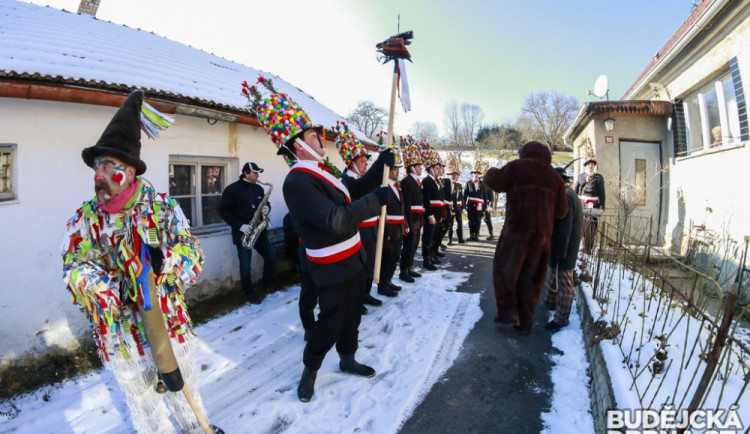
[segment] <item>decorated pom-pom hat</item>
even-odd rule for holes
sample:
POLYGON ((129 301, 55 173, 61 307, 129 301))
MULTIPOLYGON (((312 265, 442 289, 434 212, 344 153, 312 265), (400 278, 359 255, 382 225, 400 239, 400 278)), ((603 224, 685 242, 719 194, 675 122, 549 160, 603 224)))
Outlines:
POLYGON ((478 173, 482 174, 483 172, 483 155, 480 153, 476 153, 473 168, 471 172, 472 173, 478 173))
POLYGON ((338 134, 335 140, 336 147, 346 167, 348 167, 357 157, 362 156, 369 158, 369 155, 366 149, 353 133, 349 131, 346 123, 337 121, 337 125, 331 129, 338 131, 338 134))
POLYGON ((376 136, 379 147, 378 151, 382 153, 388 149, 391 149, 394 156, 394 165, 391 167, 403 167, 403 161, 402 157, 401 152, 398 148, 394 142, 389 145, 385 143, 385 137, 387 137, 387 133, 381 130, 376 136))
POLYGON ((423 163, 425 167, 429 168, 433 166, 441 163, 440 158, 437 152, 430 148, 430 146, 425 140, 421 144, 422 151, 421 152, 423 163))
POLYGON ((447 174, 454 174, 452 173, 460 174, 460 170, 459 163, 456 152, 452 151, 448 153, 447 162, 447 174))
POLYGON ((410 135, 405 138, 403 137, 398 138, 402 149, 404 163, 406 167, 422 164, 421 146, 414 142, 410 135))
POLYGON ((243 94, 247 96, 251 105, 256 105, 255 109, 257 117, 261 125, 278 149, 277 155, 284 155, 289 163, 292 156, 292 141, 307 129, 317 129, 321 134, 324 128, 320 125, 313 125, 311 119, 301 107, 285 93, 278 92, 274 89, 270 79, 259 77, 257 82, 273 93, 263 98, 255 86, 248 86, 246 81, 243 85, 243 94))
POLYGON ((141 129, 152 139, 159 137, 159 131, 173 126, 173 119, 159 112, 144 101, 144 92, 140 90, 133 90, 128 96, 115 114, 94 146, 83 149, 82 158, 86 165, 92 168, 97 157, 108 156, 117 158, 129 165, 135 167, 137 176, 143 174, 148 166, 140 159, 141 141, 141 129))

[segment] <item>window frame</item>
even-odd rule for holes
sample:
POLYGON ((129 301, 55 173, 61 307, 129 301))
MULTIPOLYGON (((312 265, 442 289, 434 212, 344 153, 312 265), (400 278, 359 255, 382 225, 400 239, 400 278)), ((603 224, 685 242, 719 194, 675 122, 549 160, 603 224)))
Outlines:
POLYGON ((0 153, 8 153, 10 156, 10 162, 7 166, 9 169, 10 174, 2 174, 2 167, 0 167, 0 177, 7 177, 10 184, 9 192, 0 192, 0 204, 11 203, 18 200, 17 177, 17 166, 18 168, 17 160, 18 158, 17 145, 9 143, 0 143, 0 153))
POLYGON ((729 63, 727 70, 715 75, 713 79, 707 81, 695 91, 675 101, 675 121, 676 127, 674 131, 675 147, 675 157, 679 159, 688 158, 724 150, 744 147, 748 139, 747 116, 745 112, 746 108, 743 89, 736 58, 732 58, 729 63), (718 118, 718 126, 722 129, 721 144, 715 147, 711 146, 714 142, 712 130, 716 125, 711 125, 710 118, 718 118), (709 107, 709 101, 715 99, 717 108, 709 107), (710 94, 715 94, 715 98, 706 98, 710 94), (700 145, 696 147, 697 140, 701 141, 700 145), (726 105, 729 100, 730 106, 726 105))
MULTIPOLYGON (((224 221, 208 224, 203 224, 203 197, 208 195, 202 192, 201 171, 202 166, 223 166, 223 186, 222 190, 228 186, 231 179, 229 175, 230 171, 237 166, 236 159, 224 157, 200 156, 170 155, 168 165, 168 177, 171 183, 172 171, 172 165, 187 166, 193 166, 190 184, 191 193, 188 195, 182 195, 172 194, 171 185, 169 191, 169 196, 175 200, 185 198, 192 198, 192 207, 189 212, 183 211, 186 215, 191 215, 190 224, 192 231, 197 234, 215 232, 225 232, 229 226, 224 221)), ((213 195, 220 198, 221 192, 213 195)))

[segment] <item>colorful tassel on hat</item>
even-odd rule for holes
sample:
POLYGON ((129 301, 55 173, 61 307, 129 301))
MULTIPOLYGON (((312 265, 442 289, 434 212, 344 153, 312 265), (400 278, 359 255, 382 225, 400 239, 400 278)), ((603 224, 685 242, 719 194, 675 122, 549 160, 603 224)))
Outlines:
POLYGON ((168 128, 174 127, 174 119, 167 115, 160 112, 144 101, 141 106, 140 121, 142 129, 150 139, 158 139, 160 131, 166 130, 168 128))

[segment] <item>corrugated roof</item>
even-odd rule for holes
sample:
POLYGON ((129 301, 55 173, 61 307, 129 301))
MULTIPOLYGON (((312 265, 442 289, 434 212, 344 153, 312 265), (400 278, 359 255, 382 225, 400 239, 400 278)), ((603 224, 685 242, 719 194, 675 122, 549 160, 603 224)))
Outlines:
MULTIPOLYGON (((0 0, 0 79, 31 79, 46 82, 80 85, 93 88, 123 90, 141 88, 151 97, 159 97, 237 112, 245 112, 246 99, 241 93, 241 82, 254 83, 259 75, 271 78, 277 91, 286 93, 303 107, 314 123, 330 128, 343 118, 302 91, 276 75, 260 71, 148 32, 78 14, 11 0, 0 0)), ((360 139, 369 140, 355 128, 351 128, 360 139)))

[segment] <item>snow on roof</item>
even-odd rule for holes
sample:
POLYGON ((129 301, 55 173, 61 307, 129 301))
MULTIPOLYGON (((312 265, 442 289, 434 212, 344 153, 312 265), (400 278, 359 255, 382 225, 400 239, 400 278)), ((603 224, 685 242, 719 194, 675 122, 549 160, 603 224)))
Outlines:
MULTIPOLYGON (((78 14, 11 0, 0 0, 0 78, 26 78, 105 89, 129 90, 133 88, 142 88, 148 96, 189 101, 196 104, 234 111, 246 112, 246 99, 241 93, 241 82, 254 83, 259 75, 272 79, 276 90, 286 93, 306 111, 314 123, 330 128, 343 118, 299 89, 275 75, 260 71, 148 32, 100 20, 85 14, 78 14)), ((351 127, 360 140, 370 141, 361 131, 351 127)))

